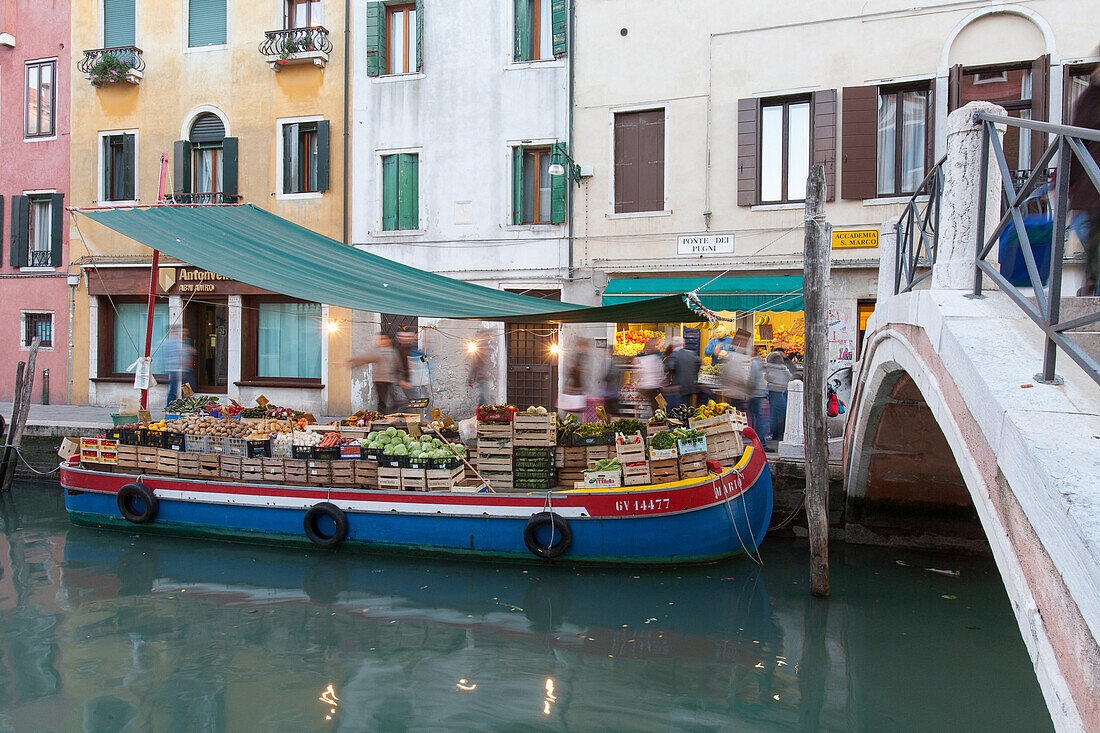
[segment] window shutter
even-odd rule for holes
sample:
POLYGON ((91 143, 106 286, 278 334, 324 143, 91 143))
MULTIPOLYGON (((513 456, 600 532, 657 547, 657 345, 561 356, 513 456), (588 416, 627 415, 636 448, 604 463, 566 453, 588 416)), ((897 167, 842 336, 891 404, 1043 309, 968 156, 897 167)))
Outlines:
POLYGON ((638 171, 639 143, 638 118, 636 114, 628 113, 615 114, 614 125, 614 206, 616 213, 639 211, 638 171))
POLYGON ((397 230, 398 188, 398 155, 387 155, 382 158, 383 180, 382 220, 383 230, 397 230))
POLYGON ((366 6, 366 42, 367 72, 369 76, 379 76, 384 72, 386 51, 385 38, 385 23, 386 19, 385 6, 383 2, 369 2, 366 6))
POLYGON ((418 229, 418 156, 414 154, 400 154, 398 168, 398 229, 405 230, 413 230, 418 229))
POLYGON ((123 135, 123 175, 124 185, 123 198, 126 200, 134 200, 137 198, 135 188, 136 151, 135 146, 135 135, 127 133, 123 135))
POLYGON ((836 98, 836 89, 813 92, 812 99, 811 164, 823 164, 826 184, 826 201, 835 201, 835 190, 836 172, 835 168, 836 146, 836 121, 837 117, 836 98))
POLYGON ((64 216, 64 194, 56 193, 51 195, 51 267, 62 267, 62 251, 64 216))
POLYGON ((188 47, 196 47, 225 44, 227 40, 226 30, 227 26, 227 0, 189 0, 188 21, 188 47))
POLYGON ((737 143, 738 147, 737 202, 738 206, 752 206, 758 202, 758 189, 757 185, 759 158, 760 113, 759 100, 755 98, 738 99, 738 120, 737 143))
POLYGON ((223 193, 232 196, 238 195, 238 138, 232 137, 226 137, 223 141, 223 162, 222 185, 223 193))
POLYGON ((662 211, 664 207, 664 186, 665 113, 662 109, 641 113, 639 131, 639 149, 640 158, 638 191, 640 211, 662 211))
MULTIPOLYGON (((1049 98, 1050 54, 1045 54, 1036 59, 1033 63, 1031 76, 1032 82, 1031 119, 1037 121, 1049 121, 1049 98)), ((1046 134, 1036 131, 1031 132, 1031 161, 1033 168, 1048 145, 1048 140, 1046 134)))
POLYGON ((294 153, 298 138, 298 124, 283 124, 282 129, 282 174, 283 181, 282 190, 283 194, 297 193, 296 181, 295 157, 294 153))
POLYGON ((841 199, 870 199, 877 195, 878 106, 879 90, 877 86, 843 87, 841 147, 842 152, 841 199))
POLYGON ((514 5, 515 9, 514 18, 514 61, 526 61, 532 58, 531 40, 528 30, 530 22, 529 0, 515 0, 514 5))
POLYGON ((956 64, 950 68, 948 79, 948 113, 952 112, 960 106, 962 70, 961 64, 956 64))
POLYGON ((11 229, 11 248, 10 263, 12 267, 28 267, 30 202, 27 196, 17 195, 11 197, 12 204, 11 229))
POLYGON ((935 84, 933 81, 929 86, 927 114, 925 132, 926 136, 925 169, 926 173, 931 170, 936 165, 937 161, 935 152, 936 138, 936 112, 935 107, 936 97, 935 84))
POLYGON ((568 9, 567 0, 552 0, 552 34, 553 52, 554 56, 561 56, 566 54, 568 50, 568 9))
MULTIPOLYGON (((568 166, 563 175, 551 176, 551 204, 550 219, 551 223, 558 224, 565 222, 566 218, 567 192, 569 177, 568 166)), ((563 153, 565 152, 565 146, 560 142, 555 144, 554 149, 563 153)), ((567 164, 563 156, 562 164, 567 164)))
POLYGON ((101 200, 106 201, 110 199, 110 185, 113 173, 112 168, 110 136, 104 136, 101 138, 102 174, 102 187, 101 200))
POLYGON ((416 18, 416 48, 416 71, 422 71, 422 47, 423 25, 423 0, 416 0, 415 6, 416 18))
POLYGON ((190 191, 191 177, 191 142, 184 140, 174 141, 173 152, 173 193, 186 193, 190 191))
POLYGON ((103 45, 107 48, 135 46, 135 0, 103 0, 103 45))
POLYGON ((523 178, 523 146, 516 146, 512 148, 512 224, 517 225, 521 224, 522 217, 523 195, 523 190, 522 186, 523 178))
POLYGON ((321 192, 329 189, 330 169, 330 123, 327 119, 316 122, 317 146, 317 170, 316 189, 321 192))

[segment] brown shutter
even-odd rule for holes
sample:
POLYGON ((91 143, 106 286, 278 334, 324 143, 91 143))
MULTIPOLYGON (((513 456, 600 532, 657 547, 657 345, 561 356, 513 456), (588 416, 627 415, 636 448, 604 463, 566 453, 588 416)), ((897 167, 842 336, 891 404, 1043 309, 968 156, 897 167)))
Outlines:
POLYGON ((960 106, 962 74, 962 67, 959 63, 950 68, 948 79, 948 113, 952 112, 960 106))
POLYGON ((826 187, 826 201, 835 201, 836 168, 835 164, 836 150, 837 92, 831 89, 814 92, 812 96, 812 122, 811 163, 822 164, 824 168, 826 187))
POLYGON ((928 102, 925 133, 926 137, 925 168, 925 172, 931 171, 937 163, 935 148, 936 144, 936 94, 935 81, 929 83, 928 96, 928 102))
MULTIPOLYGON (((1046 54, 1038 58, 1033 62, 1031 75, 1032 83, 1031 118, 1036 121, 1049 121, 1049 97, 1050 55, 1046 54)), ((1047 135, 1033 130, 1031 138, 1031 155, 1032 167, 1036 164, 1048 145, 1047 135)))
POLYGON ((841 199, 866 199, 875 197, 877 193, 877 123, 879 90, 877 86, 843 87, 842 94, 842 111, 841 154, 842 158, 841 185, 841 199))
POLYGON ((625 113, 615 114, 614 125, 614 159, 615 213, 638 211, 639 193, 638 187, 639 179, 638 173, 639 145, 638 120, 636 115, 625 113))
POLYGON ((663 211, 665 207, 664 188, 665 111, 663 109, 639 113, 640 121, 640 145, 641 163, 639 187, 639 211, 663 211))
POLYGON ((738 164, 737 177, 737 205, 742 206, 752 206, 758 202, 758 190, 757 185, 759 158, 759 139, 760 113, 759 100, 755 98, 746 98, 738 100, 737 155, 738 164))

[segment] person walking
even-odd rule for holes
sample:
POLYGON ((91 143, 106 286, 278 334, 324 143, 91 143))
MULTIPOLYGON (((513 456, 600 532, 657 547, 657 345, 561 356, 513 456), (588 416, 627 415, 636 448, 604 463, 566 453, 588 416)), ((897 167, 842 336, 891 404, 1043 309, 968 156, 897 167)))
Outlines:
MULTIPOLYGON (((405 393, 406 405, 409 401, 422 399, 428 397, 429 379, 427 357, 419 348, 416 331, 403 330, 397 333, 397 347, 401 369, 399 384, 405 393)), ((411 408, 423 416, 426 406, 415 408, 411 408)))
POLYGON ((782 347, 777 347, 766 356, 764 367, 764 375, 767 388, 767 395, 770 417, 771 436, 778 442, 782 442, 785 429, 785 418, 787 399, 787 386, 791 378, 791 372, 787 365, 787 359, 786 350, 782 347))
POLYGON ((384 414, 388 414, 398 409, 399 405, 396 398, 395 385, 399 382, 401 366, 398 353, 391 339, 387 334, 378 333, 375 350, 370 353, 358 355, 337 363, 353 367, 372 364, 372 379, 377 397, 377 409, 384 414))
POLYGON ((665 368, 669 375, 669 380, 672 390, 672 398, 669 402, 669 407, 673 408, 683 404, 689 404, 692 397, 698 390, 698 377, 701 364, 701 360, 698 355, 684 348, 684 340, 680 337, 674 337, 671 342, 672 353, 665 359, 665 368))
POLYGON ((768 452, 767 435, 769 426, 765 424, 764 415, 764 402, 767 396, 767 388, 764 376, 764 364, 759 355, 752 357, 749 366, 749 385, 748 416, 750 425, 757 434, 764 450, 768 452))
POLYGON ((481 330, 478 335, 477 340, 471 343, 469 350, 470 357, 469 376, 468 385, 476 391, 477 401, 477 406, 491 404, 492 365, 489 356, 489 340, 492 336, 488 330, 481 330))
MULTIPOLYGON (((1069 208, 1076 212, 1073 227, 1082 241, 1085 257, 1085 276, 1083 285, 1078 291, 1077 296, 1100 295, 1100 208, 1100 191, 1090 178, 1083 165, 1076 155, 1070 155, 1069 179, 1069 208)), ((1090 74, 1090 82, 1077 101, 1071 118, 1073 126, 1100 131, 1100 63, 1090 74)), ((1085 148, 1094 160, 1100 165, 1100 141, 1085 141, 1085 148)))
POLYGON ((648 340, 639 354, 635 359, 633 368, 636 372, 639 392, 654 414, 658 408, 656 397, 665 385, 666 379, 659 346, 660 338, 655 337, 648 340))
POLYGON ((188 339, 186 329, 179 326, 174 326, 170 329, 162 350, 165 369, 169 375, 169 383, 166 406, 177 400, 180 395, 183 384, 189 384, 193 388, 195 384, 194 367, 197 352, 188 339))

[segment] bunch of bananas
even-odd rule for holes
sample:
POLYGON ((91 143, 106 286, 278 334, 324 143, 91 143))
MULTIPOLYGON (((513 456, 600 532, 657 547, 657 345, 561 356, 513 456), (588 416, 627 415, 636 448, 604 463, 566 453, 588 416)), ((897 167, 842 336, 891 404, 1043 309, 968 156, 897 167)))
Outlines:
POLYGON ((712 399, 706 403, 701 405, 696 409, 695 418, 710 418, 725 414, 733 409, 732 406, 725 402, 718 402, 712 399))

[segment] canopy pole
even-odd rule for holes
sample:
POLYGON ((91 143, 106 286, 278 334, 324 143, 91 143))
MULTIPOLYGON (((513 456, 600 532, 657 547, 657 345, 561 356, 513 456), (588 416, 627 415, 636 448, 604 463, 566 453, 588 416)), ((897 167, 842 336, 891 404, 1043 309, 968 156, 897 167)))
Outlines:
MULTIPOLYGON (((147 317, 144 350, 144 356, 147 361, 151 355, 152 337, 152 326, 154 314, 155 299, 159 268, 159 250, 153 249, 149 283, 147 309, 147 317)), ((163 203, 166 181, 168 160, 166 155, 162 153, 160 174, 158 188, 158 203, 163 203)), ((140 407, 144 410, 148 410, 148 379, 145 387, 141 391, 140 407)), ((151 377, 151 364, 149 364, 150 375, 151 377)))

